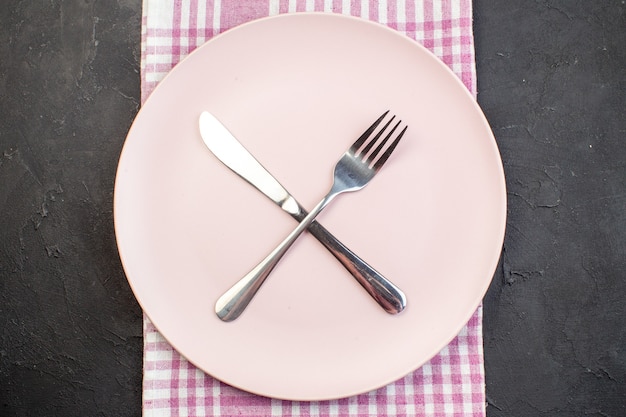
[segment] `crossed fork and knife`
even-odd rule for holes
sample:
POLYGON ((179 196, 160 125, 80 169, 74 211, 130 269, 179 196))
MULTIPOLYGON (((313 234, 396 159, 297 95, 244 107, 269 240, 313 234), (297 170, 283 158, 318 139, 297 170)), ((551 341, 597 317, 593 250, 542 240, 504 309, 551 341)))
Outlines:
POLYGON ((278 246, 219 298, 215 305, 215 312, 220 319, 226 322, 236 320, 246 308, 266 279, 283 256, 302 233, 307 230, 329 250, 335 257, 355 278, 386 312, 396 315, 406 307, 406 297, 402 291, 338 240, 314 219, 338 194, 360 190, 376 175, 388 159, 407 130, 407 126, 399 130, 402 121, 394 122, 395 116, 388 118, 388 110, 376 120, 346 151, 335 166, 333 184, 327 195, 308 213, 295 199, 244 147, 215 116, 208 112, 203 112, 199 118, 200 132, 204 143, 219 160, 294 217, 300 223, 278 246), (381 127, 377 129, 385 119, 389 119, 381 127))

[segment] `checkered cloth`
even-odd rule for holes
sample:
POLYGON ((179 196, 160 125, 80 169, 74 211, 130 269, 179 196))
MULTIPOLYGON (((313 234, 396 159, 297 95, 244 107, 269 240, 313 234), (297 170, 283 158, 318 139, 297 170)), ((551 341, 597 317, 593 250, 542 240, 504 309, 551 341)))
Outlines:
MULTIPOLYGON (((482 308, 479 307, 468 323, 451 343, 422 367, 390 385, 368 393, 338 400, 314 402, 300 402, 271 399, 244 392, 220 382, 193 366, 168 344, 148 319, 144 316, 144 357, 143 410, 146 417, 167 416, 392 416, 474 417, 485 416, 485 403, 482 334, 482 308)), ((143 0, 141 64, 142 102, 146 99, 168 71, 190 52, 213 36, 247 21, 275 14, 308 11, 318 11, 354 15, 382 23, 420 42, 446 63, 460 78, 472 93, 476 92, 471 0, 177 0, 143 0)))

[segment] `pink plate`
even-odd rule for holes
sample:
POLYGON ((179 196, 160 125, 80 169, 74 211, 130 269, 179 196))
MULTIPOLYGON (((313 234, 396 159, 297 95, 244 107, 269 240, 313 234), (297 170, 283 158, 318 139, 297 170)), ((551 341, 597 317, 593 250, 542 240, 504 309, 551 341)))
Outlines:
POLYGON ((127 277, 141 306, 165 338, 193 364, 224 382, 261 395, 285 399, 316 400, 343 397, 365 392, 399 379, 428 361, 457 334, 478 306, 490 282, 499 257, 504 234, 506 198, 503 171, 497 146, 484 116, 464 86, 448 68, 419 44, 386 27, 359 19, 330 14, 288 14, 244 24, 209 41, 184 60, 160 83, 139 113, 129 133, 118 167, 115 191, 115 224, 119 249, 127 277), (362 191, 339 197, 318 219, 345 244, 403 289, 409 298, 406 310, 396 317, 385 313, 315 239, 305 233, 275 270, 243 315, 232 323, 222 323, 213 312, 215 300, 272 249, 296 224, 291 217, 219 162, 202 144, 197 121, 203 109, 214 113, 305 207, 313 207, 330 187, 334 164, 345 150, 374 119, 389 108, 410 126, 394 155, 374 180, 362 191))

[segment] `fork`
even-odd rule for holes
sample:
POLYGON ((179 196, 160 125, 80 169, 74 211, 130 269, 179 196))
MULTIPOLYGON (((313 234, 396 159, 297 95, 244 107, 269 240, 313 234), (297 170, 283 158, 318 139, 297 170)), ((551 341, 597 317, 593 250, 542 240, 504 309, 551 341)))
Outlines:
POLYGON ((406 131, 408 126, 404 127, 395 137, 391 144, 384 148, 400 125, 400 120, 383 136, 395 118, 393 115, 373 137, 371 136, 390 111, 386 111, 360 136, 344 154, 335 166, 333 184, 329 192, 316 206, 282 242, 254 268, 227 291, 217 301, 215 307, 216 314, 222 321, 229 322, 234 320, 240 316, 274 268, 303 231, 307 229, 317 216, 334 198, 343 193, 357 191, 365 187, 381 168, 389 157, 406 131))

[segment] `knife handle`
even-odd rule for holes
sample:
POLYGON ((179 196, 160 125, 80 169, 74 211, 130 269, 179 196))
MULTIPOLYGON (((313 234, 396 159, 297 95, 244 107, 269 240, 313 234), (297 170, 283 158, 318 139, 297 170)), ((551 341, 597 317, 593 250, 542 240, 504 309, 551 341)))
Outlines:
MULTIPOLYGON (((333 255, 353 276, 381 307, 387 312, 391 314, 396 314, 401 312, 406 306, 406 298, 404 293, 396 286, 349 249, 320 224, 316 220, 309 226, 308 231, 333 254, 333 255)), ((307 212, 303 211, 300 212, 306 217, 307 212)))

